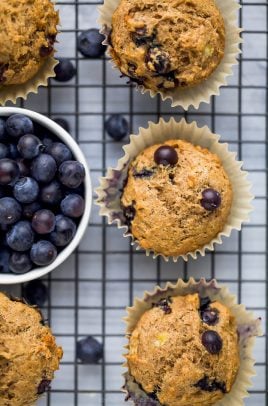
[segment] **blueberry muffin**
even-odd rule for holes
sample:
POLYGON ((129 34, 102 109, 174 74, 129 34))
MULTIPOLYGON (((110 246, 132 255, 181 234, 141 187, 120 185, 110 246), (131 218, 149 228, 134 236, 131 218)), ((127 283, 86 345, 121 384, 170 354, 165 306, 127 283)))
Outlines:
POLYGON ((49 56, 53 56, 54 52, 54 43, 56 39, 57 31, 57 26, 59 22, 58 12, 55 11, 53 3, 49 0, 1 0, 0 5, 0 39, 1 43, 0 52, 0 86, 17 85, 24 84, 36 74, 49 56))
POLYGON ((128 177, 121 196, 121 203, 125 221, 132 235, 141 247, 166 256, 177 256, 186 254, 202 248, 207 244, 223 230, 229 215, 232 203, 232 186, 218 156, 206 149, 182 140, 169 140, 164 143, 151 146, 142 151, 130 164, 128 172, 128 177))
POLYGON ((121 0, 112 17, 112 30, 110 36, 110 51, 113 59, 123 74, 131 78, 131 80, 153 91, 163 91, 175 88, 187 88, 192 87, 207 79, 215 70, 223 58, 225 47, 225 32, 224 21, 213 0, 164 0, 160 2, 156 0, 121 0))
POLYGON ((1 336, 0 343, 0 391, 1 405, 6 406, 28 406, 33 405, 39 396, 48 389, 55 372, 59 367, 59 363, 62 356, 62 349, 57 346, 51 331, 45 324, 40 313, 37 308, 31 307, 21 301, 9 299, 6 295, 0 292, 0 332, 1 336))
MULTIPOLYGON (((214 404, 230 391, 236 379, 240 363, 238 336, 236 320, 227 307, 217 301, 211 302, 208 297, 202 299, 196 293, 183 296, 177 296, 162 298, 141 316, 129 339, 129 352, 127 356, 127 362, 130 376, 146 392, 148 401, 141 402, 137 400, 136 405, 173 406, 209 406, 214 404)), ((135 399, 135 394, 130 398, 135 399)))

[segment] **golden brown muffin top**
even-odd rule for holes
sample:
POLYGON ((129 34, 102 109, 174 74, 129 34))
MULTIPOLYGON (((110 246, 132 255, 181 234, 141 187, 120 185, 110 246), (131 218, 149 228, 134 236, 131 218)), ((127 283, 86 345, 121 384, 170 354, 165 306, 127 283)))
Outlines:
POLYGON ((167 256, 174 256, 183 255, 201 248, 208 243, 222 231, 229 215, 232 202, 232 189, 231 184, 218 156, 206 149, 182 140, 169 140, 164 143, 151 146, 142 151, 130 164, 127 181, 121 198, 121 202, 126 219, 130 226, 131 232, 142 248, 149 249, 167 256), (167 145, 177 157, 177 163, 165 165, 155 162, 155 153, 167 145), (215 193, 215 207, 206 204, 203 197, 212 189, 215 193))
POLYGON ((57 26, 59 22, 58 12, 55 11, 53 3, 49 0, 0 0, 0 85, 16 85, 25 83, 36 74, 48 56, 54 55, 54 43, 56 39, 57 31, 57 26))
POLYGON ((129 339, 129 353, 127 358, 130 374, 153 399, 157 399, 161 405, 170 406, 208 406, 212 405, 230 391, 235 380, 239 367, 239 347, 236 321, 226 306, 216 301, 211 303, 208 298, 203 299, 201 303, 198 294, 190 294, 185 296, 166 298, 162 299, 142 315, 129 339))
POLYGON ((225 43, 225 31, 223 19, 213 0, 165 0, 161 1, 153 0, 122 0, 112 16, 111 49, 111 54, 115 62, 123 74, 129 77, 136 82, 154 91, 171 89, 177 87, 191 87, 207 79, 218 66, 224 55, 225 43))
POLYGON ((2 406, 30 406, 35 403, 39 395, 47 389, 54 376, 54 372, 59 368, 59 363, 63 353, 61 347, 57 347, 55 340, 49 327, 44 324, 40 312, 35 308, 29 306, 22 302, 16 300, 12 300, 0 292, 0 397, 2 406))

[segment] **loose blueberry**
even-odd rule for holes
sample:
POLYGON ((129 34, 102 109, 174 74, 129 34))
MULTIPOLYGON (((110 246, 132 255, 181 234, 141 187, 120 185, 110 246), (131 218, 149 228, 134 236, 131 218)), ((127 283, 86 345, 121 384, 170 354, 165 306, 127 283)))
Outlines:
POLYGON ((80 195, 76 194, 68 194, 62 201, 60 206, 63 214, 70 217, 77 218, 81 217, 84 212, 85 204, 84 200, 80 195))
POLYGON ((205 331, 202 335, 202 343, 209 353, 214 355, 220 353, 221 350, 223 345, 222 340, 218 333, 216 331, 208 330, 209 331, 205 331))
POLYGON ((32 133, 34 132, 34 128, 32 120, 28 117, 24 115, 20 114, 14 114, 9 117, 6 122, 6 130, 9 135, 13 137, 20 137, 26 134, 32 133))
POLYGON ((21 206, 14 198, 10 197, 4 197, 0 199, 0 223, 6 225, 14 224, 15 223, 21 218, 22 210, 21 206))
POLYGON ((11 229, 7 232, 6 239, 7 243, 10 248, 15 251, 23 252, 29 250, 31 247, 34 241, 34 234, 31 225, 28 221, 20 221, 11 227, 11 229))
POLYGON ((39 186, 37 182, 33 178, 27 177, 23 177, 18 180, 15 184, 13 189, 14 197, 21 203, 27 204, 35 201, 39 193, 39 186))
POLYGON ((39 266, 46 266, 50 264, 55 260, 57 255, 57 251, 55 247, 51 242, 45 240, 41 240, 34 244, 33 244, 30 252, 30 256, 32 261, 35 264, 39 266))
POLYGON ((43 379, 40 383, 37 390, 37 394, 40 395, 50 390, 50 386, 51 380, 49 380, 43 379))
POLYGON ((125 117, 119 114, 113 114, 115 115, 111 115, 105 123, 105 128, 109 136, 115 140, 115 141, 119 141, 123 139, 128 133, 129 131, 129 127, 128 122, 125 118, 125 117))
POLYGON ((34 202, 23 206, 23 215, 26 219, 31 220, 36 211, 40 210, 41 208, 41 204, 38 202, 34 202))
POLYGON ((221 392, 226 393, 226 384, 223 382, 219 382, 214 379, 209 379, 206 375, 205 377, 199 380, 194 386, 201 389, 201 390, 209 392, 214 392, 218 390, 223 391, 221 392))
POLYGON ((72 189, 72 188, 76 188, 80 186, 83 181, 85 177, 85 171, 84 167, 80 162, 76 161, 65 161, 60 165, 59 170, 59 179, 62 184, 72 189))
POLYGON ((13 252, 10 257, 9 260, 9 267, 12 272, 18 274, 22 274, 28 272, 32 269, 32 263, 28 254, 20 252, 13 252))
POLYGON ((217 309, 212 308, 202 311, 201 312, 201 318, 203 322, 209 325, 216 325, 219 320, 219 313, 217 309))
POLYGON ((17 160, 16 158, 16 162, 19 168, 21 178, 22 177, 27 177, 30 173, 30 169, 27 162, 22 158, 18 158, 17 160))
POLYGON ((32 159, 38 156, 43 146, 39 138, 32 134, 26 134, 20 138, 17 147, 19 152, 22 157, 26 159, 32 159))
POLYGON ((18 149, 16 144, 11 143, 10 145, 9 143, 9 150, 8 157, 13 160, 17 160, 20 156, 18 149))
POLYGON ((58 181, 54 180, 52 182, 42 187, 40 193, 40 199, 44 204, 53 205, 57 205, 62 199, 63 195, 61 185, 58 181))
POLYGON ((19 173, 19 168, 16 162, 12 160, 7 158, 2 158, 4 159, 0 159, 0 184, 3 185, 9 185, 14 183, 19 177, 20 171, 19 173))
POLYGON ((100 361, 99 360, 103 358, 103 344, 98 342, 94 337, 90 336, 87 337, 77 342, 76 349, 77 358, 81 360, 82 363, 87 364, 96 364, 100 361))
POLYGON ((46 285, 40 280, 34 280, 25 285, 23 289, 23 296, 30 305, 36 305, 39 307, 43 306, 48 299, 48 291, 46 285))
POLYGON ((50 239, 53 244, 58 247, 63 247, 67 245, 73 238, 76 232, 76 224, 69 218, 62 215, 57 215, 56 218, 56 223, 54 231, 50 234, 50 239))
POLYGON ((78 38, 77 45, 78 49, 81 53, 84 56, 90 58, 96 58, 101 56, 105 53, 106 47, 102 43, 105 39, 104 35, 100 34, 98 29, 93 28, 88 30, 81 33, 78 38))
POLYGON ((53 212, 49 210, 43 209, 36 211, 32 219, 32 227, 37 234, 41 234, 41 235, 50 233, 54 230, 55 226, 55 216, 53 212))
POLYGON ((178 160, 178 155, 176 151, 173 147, 167 145, 163 145, 156 150, 154 154, 154 160, 156 164, 160 165, 169 166, 167 165, 173 166, 177 164, 178 160))
POLYGON ((219 193, 215 190, 211 188, 207 188, 209 189, 205 189, 202 193, 202 197, 201 202, 202 207, 209 211, 213 211, 217 209, 221 204, 221 197, 219 193))
POLYGON ((0 251, 0 273, 9 273, 9 263, 10 253, 7 249, 3 248, 1 248, 0 251))
POLYGON ((54 158, 58 166, 59 165, 62 163, 62 162, 72 160, 72 153, 68 147, 64 144, 59 142, 56 142, 51 145, 51 146, 47 148, 47 152, 54 158))
POLYGON ((0 143, 0 159, 5 158, 7 157, 9 152, 9 148, 7 147, 8 146, 2 143, 0 143))
POLYGON ((32 176, 39 182, 49 183, 55 176, 57 170, 57 166, 55 161, 53 157, 50 155, 43 153, 42 153, 32 161, 32 165, 31 170, 32 176))
POLYGON ((55 118, 54 121, 64 129, 68 132, 70 132, 70 127, 69 123, 66 119, 62 118, 55 118))
POLYGON ((69 59, 64 58, 60 58, 59 61, 58 65, 55 67, 55 71, 56 75, 55 80, 61 82, 66 82, 70 80, 74 77, 76 73, 76 69, 73 64, 69 59))

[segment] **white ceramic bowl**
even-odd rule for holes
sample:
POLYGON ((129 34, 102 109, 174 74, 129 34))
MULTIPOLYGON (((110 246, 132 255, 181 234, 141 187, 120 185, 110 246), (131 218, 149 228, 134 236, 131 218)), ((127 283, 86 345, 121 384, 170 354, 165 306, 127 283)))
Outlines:
POLYGON ((23 274, 4 274, 0 273, 0 285, 22 283, 39 278, 50 272, 56 268, 68 258, 78 245, 84 234, 88 226, 92 202, 92 189, 90 175, 87 162, 80 148, 68 132, 67 132, 59 125, 50 119, 36 112, 20 108, 8 107, 0 107, 0 117, 6 117, 18 113, 23 114, 31 118, 35 122, 41 125, 64 142, 71 150, 76 160, 83 164, 85 168, 85 179, 84 183, 85 191, 85 209, 76 232, 75 236, 68 246, 61 251, 53 263, 48 266, 35 268, 27 273, 23 274))

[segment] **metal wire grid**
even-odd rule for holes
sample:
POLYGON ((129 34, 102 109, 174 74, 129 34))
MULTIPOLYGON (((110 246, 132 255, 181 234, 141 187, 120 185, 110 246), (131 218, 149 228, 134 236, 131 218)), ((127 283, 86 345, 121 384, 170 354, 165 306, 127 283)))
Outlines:
MULTIPOLYGON (((221 134, 223 138, 245 163, 243 167, 249 171, 256 197, 251 223, 244 226, 241 233, 235 233, 213 252, 195 261, 174 264, 148 258, 141 252, 134 251, 127 241, 115 227, 106 225, 106 221, 98 216, 98 209, 94 207, 90 225, 78 251, 62 266, 45 279, 50 291, 50 299, 44 309, 59 343, 63 345, 65 353, 61 368, 54 381, 52 391, 39 402, 38 406, 101 406, 123 406, 125 402, 120 390, 122 383, 121 375, 122 349, 125 344, 123 318, 126 306, 132 304, 134 296, 141 296, 145 289, 152 289, 155 283, 163 284, 168 280, 174 281, 179 277, 216 277, 238 295, 238 299, 263 318, 263 328, 267 326, 267 312, 268 280, 266 276, 268 243, 266 238, 268 213, 266 196, 268 159, 267 150, 267 113, 268 101, 267 90, 268 78, 267 67, 268 45, 267 40, 268 6, 266 1, 243 1, 239 16, 240 25, 244 28, 243 36, 242 55, 227 88, 222 89, 220 97, 213 98, 210 105, 202 105, 198 111, 193 109, 186 113, 179 109, 171 109, 169 104, 141 95, 127 85, 112 68, 107 58, 96 60, 85 59, 78 53, 75 45, 77 34, 82 30, 96 26, 97 6, 101 3, 79 0, 57 1, 61 16, 62 26, 57 55, 71 58, 77 67, 78 73, 74 80, 63 85, 52 80, 49 86, 19 105, 36 110, 51 117, 65 117, 71 124, 73 136, 81 145, 90 165, 94 186, 98 185, 98 177, 105 174, 107 166, 114 165, 122 154, 121 143, 115 143, 105 134, 104 125, 106 118, 112 113, 120 112, 128 118, 131 132, 137 131, 138 126, 145 126, 148 120, 157 121, 159 117, 185 116, 188 121, 197 120, 199 125, 207 124, 212 130, 221 134), (77 339, 89 334, 104 342, 105 356, 98 366, 83 366, 75 359, 75 343, 77 339)), ((255 352, 257 377, 246 405, 259 406, 268 405, 268 365, 267 334, 258 339, 255 352)), ((20 286, 9 288, 12 293, 20 293, 20 286)))

